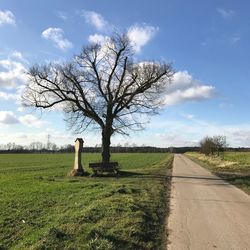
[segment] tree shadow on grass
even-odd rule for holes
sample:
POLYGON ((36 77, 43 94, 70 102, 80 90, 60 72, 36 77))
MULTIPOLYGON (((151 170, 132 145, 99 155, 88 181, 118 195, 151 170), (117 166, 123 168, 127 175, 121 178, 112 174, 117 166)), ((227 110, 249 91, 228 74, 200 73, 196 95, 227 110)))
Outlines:
POLYGON ((119 171, 119 178, 135 178, 152 179, 169 179, 173 176, 165 174, 149 173, 134 172, 130 171, 119 171))
MULTIPOLYGON (((224 180, 222 181, 230 182, 228 183, 223 183, 220 185, 224 184, 234 183, 241 184, 250 185, 250 175, 238 175, 234 173, 217 173, 215 174, 219 177, 194 176, 170 175, 169 174, 147 173, 128 171, 126 171, 122 170, 124 171, 119 171, 119 175, 117 176, 116 177, 119 178, 128 178, 149 179, 169 180, 173 178, 182 179, 207 180, 216 181, 224 180)), ((114 175, 112 174, 103 174, 98 176, 96 176, 102 178, 111 177, 115 177, 114 175)), ((218 183, 213 183, 213 185, 219 185, 218 183)))
POLYGON ((157 179, 168 180, 173 176, 165 174, 150 173, 146 173, 136 172, 120 170, 118 175, 111 173, 102 173, 97 175, 93 175, 92 177, 97 178, 116 178, 120 179, 131 178, 150 179, 157 179))
POLYGON ((219 181, 219 182, 214 182, 213 181, 211 185, 229 185, 230 183, 233 184, 244 184, 250 186, 250 175, 246 175, 231 173, 220 173, 216 172, 215 174, 219 177, 214 176, 216 177, 197 176, 172 176, 172 178, 185 179, 204 180, 219 181), (220 182, 221 181, 223 181, 225 182, 220 182))
POLYGON ((248 181, 250 184, 250 174, 246 174, 245 176, 245 174, 229 173, 217 172, 216 175, 217 175, 221 178, 225 180, 232 181, 242 180, 243 181, 248 181))
POLYGON ((231 173, 229 173, 215 172, 217 173, 215 174, 224 180, 234 185, 241 187, 241 186, 245 186, 245 187, 248 191, 250 194, 250 174, 231 173))
POLYGON ((119 177, 124 178, 130 177, 141 178, 161 178, 168 179, 173 178, 188 179, 213 180, 221 180, 221 178, 219 177, 211 177, 201 176, 197 176, 189 175, 191 176, 177 175, 160 174, 150 173, 143 173, 137 172, 125 171, 121 171, 121 173, 119 177))

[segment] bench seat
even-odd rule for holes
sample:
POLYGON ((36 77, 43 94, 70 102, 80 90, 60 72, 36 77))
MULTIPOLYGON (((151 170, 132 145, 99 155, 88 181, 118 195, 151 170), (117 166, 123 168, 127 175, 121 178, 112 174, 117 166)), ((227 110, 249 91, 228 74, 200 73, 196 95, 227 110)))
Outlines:
POLYGON ((103 164, 104 163, 89 163, 89 168, 93 168, 92 169, 94 173, 94 175, 98 175, 98 172, 102 172, 100 173, 107 172, 112 172, 117 175, 119 174, 119 167, 118 162, 110 162, 109 165, 104 167, 103 164))

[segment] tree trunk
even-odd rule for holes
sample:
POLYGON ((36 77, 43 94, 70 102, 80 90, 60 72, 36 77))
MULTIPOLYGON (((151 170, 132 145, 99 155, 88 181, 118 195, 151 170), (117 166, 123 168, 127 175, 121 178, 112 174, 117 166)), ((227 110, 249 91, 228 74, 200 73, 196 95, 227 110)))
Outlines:
POLYGON ((110 139, 112 134, 111 132, 111 128, 105 127, 102 132, 102 162, 104 167, 109 165, 110 161, 110 142, 111 144, 110 139))

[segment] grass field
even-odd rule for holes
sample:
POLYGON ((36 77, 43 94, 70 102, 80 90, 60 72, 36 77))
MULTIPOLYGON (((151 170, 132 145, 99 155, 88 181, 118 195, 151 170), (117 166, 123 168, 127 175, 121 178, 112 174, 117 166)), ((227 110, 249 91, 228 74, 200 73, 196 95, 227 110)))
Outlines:
MULTIPOLYGON (((167 175, 171 174, 172 158, 170 154, 157 153, 135 154, 114 154, 112 160, 119 161, 123 171, 122 177, 67 177, 67 173, 72 169, 74 156, 70 154, 32 154, 0 155, 0 249, 93 249, 161 249, 164 238, 164 221, 167 210, 168 191, 170 180, 167 175)), ((94 154, 84 154, 83 162, 86 167, 89 162, 98 161, 100 155, 94 154)))
POLYGON ((242 189, 250 195, 250 152, 225 152, 223 159, 219 157, 206 156, 202 154, 191 152, 193 153, 186 153, 187 156, 196 161, 213 172, 217 175, 225 179, 234 185, 242 189))

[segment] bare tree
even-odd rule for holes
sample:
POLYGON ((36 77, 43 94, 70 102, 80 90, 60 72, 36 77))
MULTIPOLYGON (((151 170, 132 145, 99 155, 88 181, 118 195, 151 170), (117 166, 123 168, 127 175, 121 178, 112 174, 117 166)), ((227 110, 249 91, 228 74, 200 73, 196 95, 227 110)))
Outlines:
POLYGON ((220 155, 220 151, 222 153, 224 152, 226 147, 228 146, 226 138, 226 136, 220 135, 216 135, 218 136, 214 136, 213 139, 217 153, 218 157, 220 155))
POLYGON ((29 148, 30 150, 34 150, 41 151, 42 150, 44 146, 42 142, 37 141, 35 142, 30 143, 29 148))
POLYGON ((109 164, 110 154, 110 140, 112 135, 116 133, 127 134, 129 129, 136 130, 142 128, 142 115, 155 114, 162 103, 162 93, 174 74, 171 65, 165 63, 151 62, 145 62, 137 63, 133 61, 133 48, 127 36, 115 34, 102 44, 93 44, 82 49, 81 53, 73 58, 70 62, 62 64, 34 65, 28 72, 29 80, 23 95, 23 104, 30 107, 43 108, 51 108, 56 106, 62 109, 66 114, 65 119, 71 129, 73 128, 77 132, 81 132, 88 128, 97 128, 101 129, 102 135, 102 161, 104 165, 109 164))
POLYGON ((214 154, 215 150, 216 150, 216 146, 213 140, 213 138, 206 136, 208 137, 203 138, 200 142, 200 149, 201 153, 206 154, 204 155, 214 154))
POLYGON ((201 140, 200 145, 200 149, 201 153, 203 153, 207 155, 212 154, 213 156, 215 152, 217 152, 217 156, 221 155, 220 154, 220 152, 224 152, 224 151, 227 146, 226 136, 218 135, 217 136, 209 137, 208 136, 201 140))

